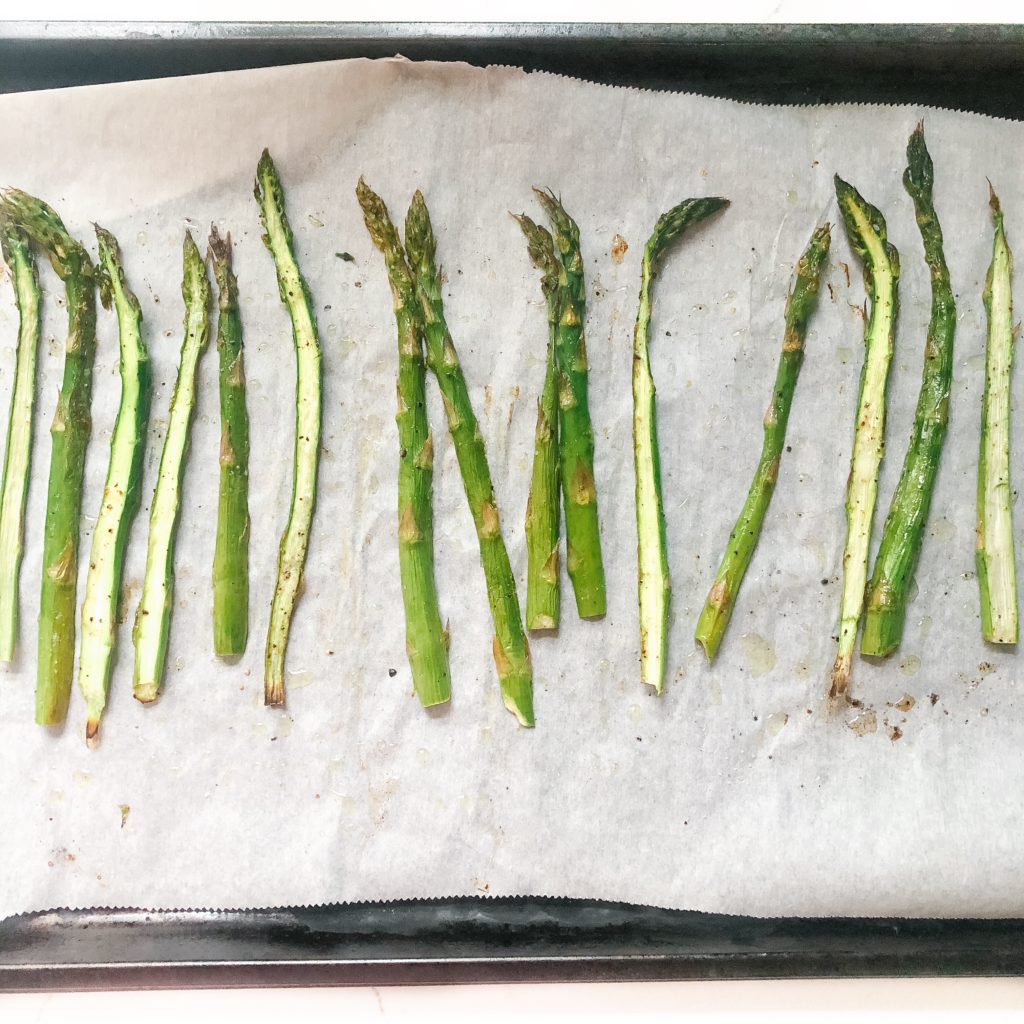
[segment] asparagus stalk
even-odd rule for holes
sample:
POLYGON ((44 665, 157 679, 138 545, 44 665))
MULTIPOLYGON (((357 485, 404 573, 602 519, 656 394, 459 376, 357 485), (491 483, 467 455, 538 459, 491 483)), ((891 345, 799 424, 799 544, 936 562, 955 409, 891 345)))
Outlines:
POLYGON ((36 711, 37 724, 60 725, 66 717, 73 675, 79 534, 85 456, 91 431, 92 376, 95 353, 96 301, 94 267, 84 246, 70 236, 57 213, 44 202, 17 189, 9 189, 3 195, 3 215, 48 252, 54 271, 64 280, 68 323, 63 379, 51 428, 51 452, 43 549, 43 565, 39 617, 36 711))
POLYGON ((448 423, 462 475, 466 495, 476 528, 495 632, 493 652, 505 705, 524 726, 533 726, 532 671, 528 643, 524 632, 514 578, 501 532, 499 515, 482 436, 471 404, 462 368, 445 320, 441 290, 441 274, 435 263, 436 243, 423 195, 416 191, 406 219, 406 247, 424 323, 427 363, 437 380, 444 401, 448 423))
POLYGON ((280 542, 277 579, 272 602, 265 658, 265 705, 282 706, 285 700, 284 677, 285 658, 294 605, 300 589, 315 501, 320 442, 322 390, 320 346, 312 299, 295 257, 292 233, 285 211, 284 194, 278 173, 268 151, 264 150, 257 168, 255 192, 265 233, 263 239, 274 260, 281 297, 291 318, 296 359, 296 422, 294 448, 292 496, 288 520, 280 542))
POLYGON ((171 399, 166 433, 150 513, 146 564, 141 595, 134 626, 135 657, 133 687, 135 697, 142 703, 156 700, 163 679, 173 603, 175 539, 180 509, 184 464, 195 401, 198 360, 208 341, 210 289, 203 260, 190 232, 186 229, 183 247, 183 276, 182 293, 185 307, 184 334, 177 377, 171 399))
POLYGON ((908 142, 904 185, 913 200, 924 247, 925 259, 931 272, 932 305, 925 351, 923 377, 910 442, 885 524, 867 595, 861 646, 862 654, 880 656, 892 653, 901 641, 906 613, 907 595, 919 557, 947 427, 953 364, 953 346, 956 318, 955 303, 943 251, 942 232, 933 203, 933 165, 925 143, 923 124, 919 124, 908 142))
POLYGON ((786 304, 783 343, 771 401, 763 421, 764 440, 761 454, 747 498, 729 538, 727 546, 696 628, 696 639, 702 646, 710 663, 714 660, 735 606, 736 598, 755 549, 774 490, 785 442, 785 435, 796 385, 804 357, 804 345, 808 321, 816 305, 822 266, 827 257, 830 244, 830 225, 826 224, 816 230, 796 267, 795 282, 786 304))
POLYGON ((32 436, 36 358, 40 328, 40 310, 41 296, 36 268, 27 236, 17 227, 0 221, 0 251, 10 271, 19 318, 18 340, 0 495, 0 663, 13 661, 18 643, 19 582, 23 545, 25 506, 28 487, 32 436))
POLYGON ((100 294, 105 308, 114 307, 118 318, 122 394, 110 444, 110 459, 100 508, 93 534, 81 616, 79 687, 85 699, 87 715, 86 742, 96 742, 107 697, 116 636, 117 610, 124 558, 132 523, 140 505, 145 439, 150 405, 151 375, 149 358, 142 337, 142 312, 135 295, 126 285, 119 247, 115 237, 97 225, 100 294))
POLYGON ((579 615, 583 618, 599 617, 606 613, 606 590, 601 548, 594 469, 594 437, 588 403, 588 366, 584 331, 585 309, 585 285, 578 227, 552 192, 534 189, 552 224, 554 242, 561 264, 558 299, 559 309, 556 342, 558 415, 558 440, 566 534, 567 568, 573 587, 579 615))
POLYGON ((690 228, 728 205, 728 199, 708 197, 684 200, 660 217, 644 248, 638 309, 634 333, 632 382, 633 402, 633 441, 636 484, 636 507, 638 546, 638 593, 640 632, 640 679, 661 694, 664 684, 671 589, 668 565, 666 530, 661 488, 660 463, 656 426, 655 389, 649 358, 650 329, 654 282, 663 256, 672 243, 690 228))
POLYGON ((213 224, 209 238, 209 252, 219 296, 218 303, 217 346, 219 357, 219 390, 221 422, 219 499, 213 573, 213 625, 215 654, 222 657, 240 656, 246 648, 248 626, 248 560, 250 529, 248 501, 249 426, 246 403, 242 345, 243 336, 238 301, 238 287, 231 263, 231 237, 222 238, 213 224))
POLYGON ((550 233, 524 214, 516 218, 527 238, 530 257, 543 276, 541 286, 546 299, 549 327, 549 335, 546 370, 538 408, 533 466, 525 520, 528 562, 527 575, 526 625, 529 630, 558 628, 560 612, 559 549, 559 511, 560 465, 558 445, 558 387, 555 351, 560 319, 558 284, 561 271, 550 233))
POLYGON ((843 562, 844 569, 837 654, 830 678, 829 701, 831 705, 847 697, 858 628, 865 599, 869 545, 877 494, 878 473, 884 450, 885 406, 888 373, 892 355, 898 303, 897 290, 900 269, 898 252, 887 239, 885 220, 879 211, 864 200, 858 191, 836 175, 835 180, 836 195, 851 246, 864 264, 865 286, 870 304, 870 314, 865 329, 865 347, 846 505, 848 527, 843 562))
POLYGON ((397 424, 399 437, 398 511, 399 564, 406 625, 406 649, 416 693, 424 707, 445 703, 451 696, 447 638, 439 613, 434 572, 432 493, 433 464, 433 442, 427 419, 422 331, 413 277, 400 239, 383 201, 360 179, 356 192, 372 242, 384 255, 391 289, 398 334, 397 424))
POLYGON ((977 493, 977 525, 976 564, 981 600, 982 634, 985 640, 994 643, 1016 643, 1018 639, 1018 617, 1009 461, 1011 400, 1010 383, 1015 333, 1012 323, 1012 254, 1006 239, 1000 202, 990 184, 990 202, 994 225, 993 258, 985 281, 984 302, 988 319, 988 331, 977 493))

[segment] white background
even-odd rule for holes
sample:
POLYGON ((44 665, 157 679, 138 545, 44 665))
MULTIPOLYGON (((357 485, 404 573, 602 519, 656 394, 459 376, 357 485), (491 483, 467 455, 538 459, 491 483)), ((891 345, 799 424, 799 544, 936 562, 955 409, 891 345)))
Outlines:
MULTIPOLYGON (((556 986, 498 986, 451 988, 310 990, 17 995, 0 998, 0 1019, 6 1022, 41 1021, 109 1022, 145 1018, 149 1024, 195 1016, 228 1021, 266 1022, 395 1019, 418 1020, 510 1020, 528 1016, 533 1020, 585 1018, 589 1021, 653 1020, 677 1017, 720 1024, 733 1021, 974 1020, 998 1021, 1024 1019, 1024 983, 1017 980, 968 979, 917 981, 849 981, 723 982, 556 986)), ((810 22, 818 21, 881 22, 1011 21, 1020 15, 1004 0, 858 0, 857 4, 806 0, 718 0, 713 6, 633 0, 628 4, 594 0, 584 5, 561 0, 491 0, 487 5, 463 0, 381 0, 355 8, 325 0, 291 0, 285 11, 289 20, 324 20, 362 15, 375 20, 480 20, 553 21, 583 18, 593 21, 664 21, 688 18, 695 21, 810 22)), ((87 7, 69 0, 38 0, 30 6, 0 14, 0 20, 8 17, 176 20, 275 20, 283 8, 266 0, 149 0, 143 13, 137 0, 93 0, 87 7)))

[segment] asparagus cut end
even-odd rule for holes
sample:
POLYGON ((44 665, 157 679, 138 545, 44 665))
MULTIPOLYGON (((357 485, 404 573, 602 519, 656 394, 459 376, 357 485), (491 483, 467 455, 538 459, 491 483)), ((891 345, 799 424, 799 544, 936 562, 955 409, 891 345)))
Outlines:
POLYGON ((848 694, 852 671, 852 652, 837 654, 830 677, 830 685, 828 693, 828 703, 831 708, 835 708, 841 704, 848 701, 848 694))
POLYGON ((133 685, 133 694, 136 700, 143 704, 148 704, 154 702, 157 698, 159 694, 159 683, 152 681, 142 681, 140 680, 133 685))

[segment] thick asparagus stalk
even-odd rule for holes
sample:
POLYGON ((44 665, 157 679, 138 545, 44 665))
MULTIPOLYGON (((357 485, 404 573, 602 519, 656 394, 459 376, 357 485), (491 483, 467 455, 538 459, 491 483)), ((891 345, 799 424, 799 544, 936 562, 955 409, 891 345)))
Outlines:
POLYGON ((977 493, 977 521, 976 564, 981 600, 982 634, 985 640, 994 643, 1016 643, 1018 639, 1018 618, 1009 457, 1011 404, 1010 383, 1015 332, 1012 321, 1012 254, 1006 239, 1000 202, 990 184, 990 202, 994 225, 993 258, 985 281, 984 302, 988 319, 988 331, 977 493))
POLYGON ((40 310, 41 296, 36 268, 27 236, 17 227, 0 221, 0 251, 10 272, 19 319, 19 330, 2 479, 0 483, 0 663, 13 661, 18 643, 19 582, 23 545, 25 505, 28 487, 32 437, 36 359, 40 326, 40 310))
POLYGON ((556 347, 558 412, 558 439, 567 551, 566 565, 573 587, 579 615, 583 618, 600 617, 606 612, 606 595, 598 516, 598 507, 594 471, 594 437, 588 403, 588 365, 584 332, 585 310, 585 282, 578 227, 553 193, 534 189, 552 224, 554 241, 561 263, 558 300, 559 310, 556 347))
POLYGON ((209 239, 209 251, 219 296, 218 303, 217 347, 219 356, 219 390, 221 422, 219 499, 213 573, 213 625, 215 654, 222 657, 240 656, 246 648, 248 626, 248 560, 250 529, 248 501, 249 426, 246 403, 242 345, 242 328, 238 303, 238 287, 231 263, 231 237, 222 238, 213 224, 209 239))
POLYGON ((356 190, 367 228, 376 247, 383 253, 391 287, 398 334, 397 424, 399 437, 398 512, 399 564, 406 625, 406 649, 416 693, 425 707, 450 701, 451 691, 447 638, 439 613, 434 571, 432 495, 433 443, 426 412, 424 355, 419 310, 413 277, 400 239, 383 201, 360 179, 356 190))
POLYGON ((709 661, 713 661, 731 617, 739 590, 755 549, 774 490, 785 442, 786 429, 799 373, 803 362, 805 337, 808 321, 816 305, 822 266, 827 257, 830 244, 830 225, 826 224, 816 230, 796 267, 795 282, 786 304, 783 344, 771 401, 763 421, 764 438, 761 456, 746 500, 730 536, 716 576, 697 624, 695 636, 704 649, 709 661))
POLYGON ((516 218, 527 238, 529 254, 536 267, 542 271, 542 287, 548 311, 549 335, 546 370, 538 408, 533 466, 525 520, 528 562, 527 575, 526 625, 529 630, 558 628, 560 612, 559 547, 559 512, 560 466, 558 443, 558 387, 555 351, 559 321, 559 279, 561 271, 550 233, 524 214, 516 218))
POLYGON ((919 124, 908 142, 904 184, 914 203, 917 222, 922 235, 925 258, 931 272, 932 305, 925 351, 923 377, 910 442, 886 520, 867 594, 861 649, 862 654, 880 656, 892 653, 902 640, 908 592, 919 557, 947 427, 953 364, 953 347, 956 318, 955 303, 943 251, 942 232, 933 203, 933 165, 925 144, 923 124, 919 124))
POLYGON ((97 225, 100 294, 105 308, 114 307, 118 318, 122 394, 110 444, 110 459, 100 508, 93 534, 81 616, 81 632, 78 680, 87 710, 86 740, 95 742, 107 698, 113 653, 116 639, 117 611, 124 558, 132 523, 140 505, 144 450, 151 395, 151 375, 149 358, 142 337, 142 312, 135 295, 126 285, 119 247, 115 237, 97 225))
POLYGON ((424 323, 427 363, 438 381, 471 512, 476 528, 495 632, 493 652, 505 705, 525 727, 534 725, 532 671, 528 643, 524 632, 514 578, 501 532, 499 515, 482 436, 471 404, 462 368, 444 316, 440 272, 435 263, 436 243, 423 195, 416 191, 406 219, 406 247, 424 323))
POLYGON ((184 334, 177 377, 171 399, 166 433, 150 513, 146 564, 141 595, 134 626, 135 661, 133 686, 135 698, 147 704, 156 699, 163 679, 173 603, 175 539, 180 509, 183 473, 189 433, 195 402, 198 360, 208 341, 210 289, 204 262, 190 233, 187 229, 184 236, 182 293, 185 307, 184 334))
POLYGON ((55 271, 64 280, 68 323, 63 379, 51 428, 51 451, 43 550, 43 567, 39 616, 36 710, 37 724, 60 725, 66 717, 73 675, 79 535, 85 456, 91 431, 91 397, 95 347, 96 303, 94 267, 84 246, 70 236, 56 212, 44 202, 17 189, 9 189, 3 196, 3 217, 20 226, 29 237, 47 251, 55 271))
POLYGON ((864 200, 857 190, 836 175, 835 182, 836 195, 851 246, 863 263, 865 286, 870 302, 870 314, 865 329, 865 347, 846 505, 847 533, 843 562, 843 582, 838 649, 830 680, 829 699, 831 705, 847 696, 859 623, 864 604, 870 537, 877 495, 877 479, 884 448, 886 386, 893 349, 898 302, 897 290, 900 267, 897 249, 887 241, 886 226, 882 213, 864 200))
POLYGON ((300 589, 315 501, 320 442, 322 391, 320 346, 312 299, 295 257, 291 230, 285 211, 284 194, 278 173, 268 151, 264 150, 257 168, 255 192, 265 233, 263 239, 274 260, 281 298, 287 307, 292 323, 296 362, 296 416, 292 496, 288 520, 280 542, 277 580, 272 601, 265 660, 265 705, 282 706, 285 700, 284 677, 285 658, 293 610, 300 589))
POLYGON ((727 199, 710 197, 684 200, 660 217, 644 248, 638 309, 634 333, 632 382, 633 402, 633 441, 636 484, 636 507, 638 546, 638 593, 640 632, 640 679, 661 694, 664 684, 671 589, 668 564, 665 520, 661 488, 660 463, 656 424, 656 391, 650 367, 649 348, 654 283, 662 257, 671 244, 688 229, 728 205, 727 199))

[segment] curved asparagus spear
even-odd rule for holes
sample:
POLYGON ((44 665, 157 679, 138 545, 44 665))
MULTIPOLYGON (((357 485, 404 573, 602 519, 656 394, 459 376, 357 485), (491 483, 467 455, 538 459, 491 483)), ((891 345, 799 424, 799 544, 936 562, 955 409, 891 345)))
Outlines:
POLYGON ((925 144, 923 124, 919 124, 908 142, 904 184, 914 203, 917 222, 922 235, 925 258, 931 273, 932 305, 925 351, 923 378, 910 442, 885 523, 867 595, 861 645, 862 654, 880 656, 892 653, 901 641, 906 612, 907 595, 919 556, 947 427, 953 364, 953 345, 956 320, 955 303, 943 251, 943 237, 933 202, 933 165, 925 144))
POLYGON ((880 212, 864 200, 857 190, 836 175, 835 182, 836 195, 851 246, 863 262, 865 286, 871 306, 864 339, 865 348, 846 506, 848 529, 843 561, 843 582, 838 649, 830 680, 829 699, 831 705, 847 696, 858 627, 864 603, 871 530, 877 496, 878 473, 884 450, 886 384, 893 350, 897 305, 897 288, 900 268, 897 250, 887 241, 886 224, 880 212))
POLYGON ((536 267, 542 271, 542 290, 546 298, 549 326, 549 335, 546 370, 538 408, 533 466, 525 522, 528 561, 527 576, 526 625, 528 629, 554 629, 558 627, 560 614, 559 545, 559 511, 560 465, 558 443, 558 388, 555 352, 560 314, 558 286, 560 271, 551 234, 524 214, 516 218, 527 238, 529 254, 536 267))
POLYGON ((296 417, 292 497, 288 520, 280 542, 277 581, 272 602, 265 660, 265 704, 270 706, 284 705, 284 664, 293 610, 300 589, 315 501, 320 444, 322 395, 320 346, 312 300, 294 254, 292 234, 285 211, 283 190, 278 173, 268 151, 264 150, 257 168, 255 191, 265 232, 263 239, 274 260, 281 298, 287 307, 292 322, 296 361, 296 417))
POLYGON ((85 247, 70 236, 57 213, 44 202, 17 189, 9 189, 3 195, 3 217, 20 226, 29 237, 48 252, 54 271, 64 280, 68 323, 63 379, 51 428, 51 452, 42 561, 43 567, 40 599, 36 703, 36 722, 43 725, 60 725, 66 717, 73 675, 80 519, 85 456, 91 431, 92 374, 95 355, 96 302, 94 268, 85 247))
POLYGON ((141 595, 133 631, 135 654, 133 688, 136 699, 146 704, 156 699, 163 679, 173 602, 175 539, 180 509, 184 464, 195 401, 198 359, 208 342, 210 288, 203 260, 190 233, 187 229, 184 236, 182 294, 185 306, 184 335, 177 377, 171 399, 166 433, 150 513, 146 563, 141 595))
POLYGON ((640 634, 640 679, 661 694, 664 684, 671 589, 668 566, 666 531, 661 489, 660 462, 656 428, 655 387, 650 367, 649 348, 654 283, 662 257, 671 244, 689 228, 729 205, 727 199, 711 197, 684 200, 660 217, 644 248, 638 309, 634 333, 632 382, 633 402, 633 440, 636 483, 636 505, 638 548, 638 591, 640 634))
POLYGON ((242 655, 246 647, 248 627, 248 560, 250 529, 248 502, 249 427, 246 405, 242 344, 242 329, 239 311, 237 282, 231 266, 231 237, 221 238, 216 226, 212 224, 209 239, 209 252, 219 296, 218 303, 217 347, 219 356, 219 389, 221 424, 219 501, 213 572, 213 628, 215 653, 222 657, 242 655))
POLYGON ((1014 340, 1012 317, 1012 254, 1007 242, 999 200, 990 184, 990 202, 994 225, 993 258, 986 278, 984 301, 988 319, 988 331, 977 493, 976 565, 981 597, 982 636, 993 643, 1016 643, 1018 639, 1018 616, 1009 460, 1011 403, 1010 386, 1014 340))
POLYGON ((594 437, 588 402, 588 366, 584 332, 585 310, 585 285, 578 227, 552 192, 534 189, 552 224, 554 242, 562 267, 559 282, 559 315, 556 346, 558 413, 558 439, 567 551, 566 565, 573 587, 579 615, 583 618, 600 617, 606 612, 606 595, 594 470, 594 437))
POLYGON ((93 533, 82 609, 78 684, 85 699, 87 715, 86 740, 95 742, 107 697, 116 633, 117 611, 125 552, 132 523, 140 505, 144 449, 150 404, 151 378, 149 358, 142 339, 142 311, 135 296, 126 284, 118 243, 111 234, 97 225, 100 295, 106 309, 113 305, 118 318, 122 394, 110 444, 110 458, 100 509, 93 533))
POLYGON ((18 641, 19 582, 23 545, 25 506, 28 487, 32 437, 36 359, 40 326, 40 308, 41 296, 36 268, 27 236, 17 227, 0 221, 0 251, 10 271, 19 318, 19 331, 0 494, 0 663, 13 661, 18 641))
POLYGON ((427 364, 438 380, 470 510, 476 527, 495 632, 493 652, 505 705, 525 727, 534 725, 531 660, 512 572, 500 527, 500 521, 483 440, 471 403, 461 365, 444 317, 440 272, 435 264, 436 243, 423 195, 416 191, 406 219, 406 248, 414 277, 417 297, 423 315, 427 364))
POLYGON ((703 647, 709 662, 714 660, 732 614, 739 590, 755 549, 774 490, 785 442, 785 435, 794 393, 804 356, 804 344, 808 320, 816 305, 822 264, 826 260, 830 244, 830 225, 826 224, 816 230, 796 267, 795 282, 786 304, 784 338, 772 398, 763 422, 764 439, 761 455, 748 496, 730 536, 715 579, 697 624, 695 638, 703 647))
POLYGON ((399 436, 398 507, 399 562, 406 624, 406 649, 416 693, 424 707, 448 702, 451 696, 447 641, 439 613, 434 572, 432 499, 433 443, 427 418, 422 333, 414 282, 399 235, 382 200, 360 179, 356 189, 367 229, 375 245, 384 255, 391 287, 398 334, 399 364, 397 386, 398 402, 396 418, 399 436))

